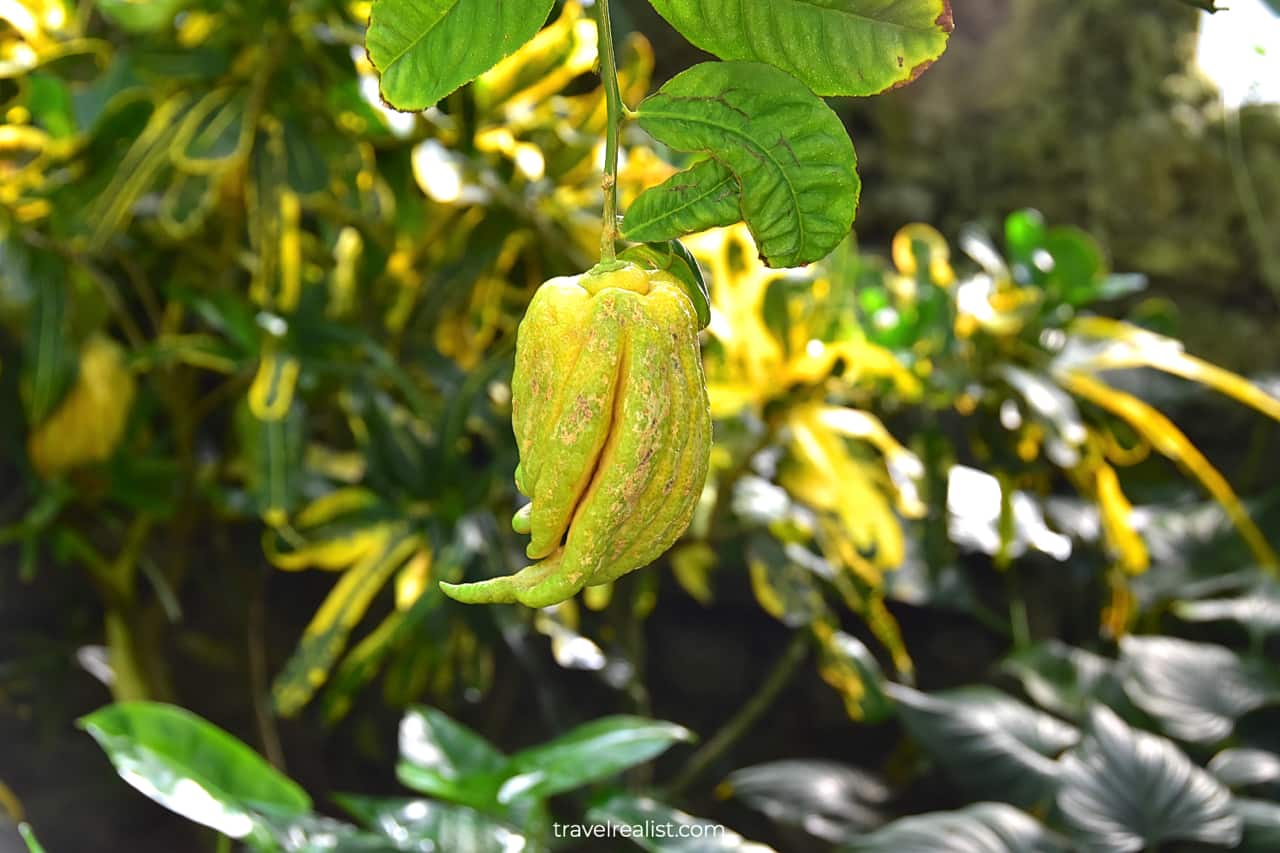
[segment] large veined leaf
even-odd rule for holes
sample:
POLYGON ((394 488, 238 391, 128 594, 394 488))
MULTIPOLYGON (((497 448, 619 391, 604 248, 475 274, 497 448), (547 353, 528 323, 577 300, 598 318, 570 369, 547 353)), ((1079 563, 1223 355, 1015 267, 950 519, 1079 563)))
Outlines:
POLYGON ((1171 740, 1131 728, 1106 706, 1096 706, 1091 710, 1087 737, 1062 759, 1062 779, 1056 803, 1083 848, 1111 853, 1131 853, 1155 847, 1167 840, 1190 840, 1230 847, 1240 841, 1242 824, 1226 787, 1195 765, 1171 740))
POLYGON ((739 769, 729 775, 722 788, 778 823, 796 825, 810 834, 830 842, 839 842, 856 833, 880 825, 884 819, 880 809, 890 797, 890 791, 883 781, 859 769, 835 762, 822 760, 782 760, 739 769))
POLYGON ((300 815, 310 810, 311 800, 299 786, 279 773, 249 747, 226 732, 182 708, 160 703, 133 702, 110 705, 81 718, 78 724, 96 739, 124 780, 151 799, 190 820, 206 825, 234 838, 245 838, 259 828, 261 814, 300 815))
POLYGON ((692 740, 693 734, 677 724, 617 714, 588 722, 553 740, 522 751, 512 756, 507 768, 508 775, 498 795, 500 802, 508 803, 519 797, 547 797, 608 777, 656 756, 675 743, 692 740))
MULTIPOLYGON (((714 822, 698 818, 646 797, 619 795, 589 810, 587 816, 588 822, 606 827, 632 828, 651 826, 667 828, 665 833, 647 833, 629 836, 634 843, 649 853, 773 853, 772 848, 746 840, 736 833, 714 822)), ((589 831, 592 827, 582 827, 589 831)))
MULTIPOLYGON (((639 106, 639 122, 647 132, 676 150, 708 154, 735 174, 741 187, 740 210, 764 258, 773 267, 796 266, 822 259, 848 235, 855 214, 860 187, 853 148, 839 119, 832 110, 797 79, 771 66, 753 62, 711 62, 697 65, 676 76, 639 106)), ((699 187, 721 182, 724 174, 707 166, 696 175, 699 187)), ((674 202, 685 195, 663 191, 674 202)), ((705 205, 720 205, 712 193, 705 205)))
POLYGON ((1276 695, 1275 685, 1268 685, 1265 672, 1247 663, 1228 648, 1169 637, 1130 636, 1121 641, 1121 661, 1125 667, 1124 688, 1134 703, 1158 719, 1167 734, 1189 742, 1210 743, 1221 740, 1230 734, 1237 718, 1265 704, 1276 695))
POLYGON ((554 0, 374 0, 366 41, 369 57, 381 74, 380 91, 389 104, 401 110, 420 110, 429 107, 513 53, 535 35, 549 16, 554 0))
POLYGON ((640 242, 654 242, 677 239, 682 236, 711 228, 731 225, 743 219, 738 205, 741 189, 736 174, 716 159, 705 159, 643 193, 629 206, 621 228, 628 239, 640 242))
POLYGON ((982 796, 1028 806, 1044 801, 1055 789, 1061 766, 1053 758, 1079 740, 1079 734, 1074 727, 990 688, 970 688, 927 694, 896 684, 888 686, 890 694, 899 704, 899 715, 907 729, 924 747, 927 753, 968 789, 982 796))
POLYGON ((410 709, 402 719, 399 730, 399 747, 400 759, 396 770, 399 780, 408 787, 431 796, 480 807, 491 803, 506 759, 500 752, 480 735, 436 709, 423 707, 410 709))
POLYGON ((1066 853, 1070 849, 1066 840, 1051 831, 1027 814, 1006 804, 985 802, 972 805, 956 811, 932 813, 902 818, 872 833, 851 841, 839 849, 844 853, 1066 853))
POLYGON ((871 95, 915 78, 944 52, 953 24, 949 0, 650 0, 654 8, 694 44, 724 59, 762 61, 786 70, 821 95, 871 95))
POLYGON ((398 850, 418 850, 464 851, 468 853, 505 853, 525 849, 526 841, 519 833, 499 822, 471 808, 420 799, 391 799, 339 794, 338 803, 362 823, 395 843, 398 850))

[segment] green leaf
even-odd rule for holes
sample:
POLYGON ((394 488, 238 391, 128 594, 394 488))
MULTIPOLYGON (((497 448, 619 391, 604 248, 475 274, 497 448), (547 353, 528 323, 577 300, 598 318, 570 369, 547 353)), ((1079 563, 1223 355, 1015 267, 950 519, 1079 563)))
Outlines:
POLYGON ((728 167, 737 177, 742 190, 740 210, 765 260, 773 267, 798 266, 821 259, 847 237, 855 215, 860 187, 853 148, 838 116, 802 83, 772 66, 750 62, 713 62, 697 65, 676 76, 639 106, 639 122, 655 138, 680 151, 705 153, 728 167))
POLYGON ((1230 787, 1245 787, 1264 784, 1280 780, 1280 755, 1263 750, 1248 748, 1229 748, 1215 755, 1207 767, 1208 771, 1224 784, 1230 787))
POLYGON ((698 262, 681 243, 674 239, 659 243, 648 243, 628 248, 618 255, 620 259, 627 260, 649 269, 666 271, 679 281, 694 308, 701 328, 706 328, 710 321, 710 298, 709 291, 698 262))
POLYGON ((857 833, 879 825, 885 820, 880 809, 887 803, 891 792, 883 781, 857 768, 827 760, 782 760, 739 769, 728 775, 724 786, 734 796, 778 823, 793 825, 825 841, 840 842, 857 833))
POLYGON ((1232 847, 1240 841, 1242 821, 1236 813, 1229 792, 1217 780, 1199 768, 1169 740, 1128 726, 1112 710, 1100 705, 1091 710, 1087 737, 1062 759, 1062 783, 1055 802, 1083 848, 1128 853, 1155 848, 1169 840, 1185 840, 1232 847))
POLYGON ((36 837, 30 825, 24 822, 18 824, 18 831, 26 845, 29 853, 45 853, 45 850, 36 837))
POLYGON ((819 95, 870 95, 914 79, 944 52, 953 24, 949 0, 651 0, 652 6, 693 44, 725 60, 760 60, 793 74, 819 95))
POLYGON ((188 819, 213 828, 233 838, 243 838, 257 829, 260 813, 300 815, 312 808, 310 798, 298 785, 274 769, 252 749, 228 733, 184 709, 163 703, 135 702, 110 705, 79 719, 79 725, 95 738, 106 753, 122 779, 154 801, 188 819))
POLYGON ((419 799, 394 799, 349 795, 336 795, 335 800, 362 823, 396 843, 396 850, 418 850, 465 851, 469 853, 505 853, 509 851, 526 849, 527 840, 514 830, 471 808, 419 799))
POLYGON ((123 28, 134 33, 154 33, 169 26, 178 12, 193 4, 193 0, 99 0, 97 7, 104 15, 123 28))
POLYGON ((1237 798, 1235 802, 1236 809, 1243 822, 1244 830, 1243 840, 1235 849, 1237 853, 1272 853, 1280 848, 1280 806, 1275 803, 1261 800, 1237 798))
POLYGON ((522 751, 512 756, 507 769, 507 776, 498 795, 500 802, 508 803, 519 797, 549 797, 613 775, 656 756, 675 743, 694 739, 692 733, 677 724, 624 715, 616 715, 598 719, 582 725, 551 741, 522 751))
POLYGON ((492 807, 506 758, 482 736, 434 708, 418 707, 409 710, 401 720, 399 732, 399 760, 396 770, 399 781, 407 787, 424 794, 481 808, 492 807))
POLYGON ((1234 621, 1259 634, 1269 634, 1280 632, 1280 587, 1273 583, 1265 583, 1253 590, 1236 597, 1175 602, 1173 609, 1176 615, 1185 620, 1197 622, 1234 621))
POLYGON ((627 239, 639 242, 656 242, 674 239, 711 228, 732 225, 742 219, 739 204, 741 189, 735 173, 718 160, 708 158, 669 178, 663 183, 644 192, 632 203, 623 219, 622 232, 627 239))
POLYGON ((1018 652, 1003 662, 1002 668, 1019 679, 1028 696, 1042 707, 1071 719, 1082 719, 1091 703, 1101 698, 1109 705, 1115 705, 1112 699, 1120 688, 1113 671, 1115 664, 1108 659, 1085 650, 1069 646, 1057 640, 1048 640, 1018 652))
POLYGON ((1047 829, 1032 817, 1006 804, 985 802, 975 804, 956 811, 931 813, 903 818, 841 847, 841 853, 1067 853, 1071 849, 1066 840, 1047 829))
POLYGON ((1259 667, 1248 664, 1226 647, 1161 636, 1130 636, 1121 640, 1121 661, 1125 668, 1124 689, 1134 703, 1157 719, 1166 733, 1181 740, 1196 743, 1213 743, 1229 737, 1238 717, 1277 698, 1276 686, 1259 667))
POLYGON ((536 34, 551 12, 552 0, 374 0, 366 41, 369 57, 381 75, 380 90, 387 102, 397 109, 409 111, 425 109, 512 54, 536 34))
POLYGON ((904 725, 939 765, 979 796, 996 798, 1019 805, 1032 806, 1053 794, 1061 768, 1052 758, 1079 740, 1079 733, 1071 726, 988 687, 966 688, 927 694, 896 684, 889 684, 889 693, 899 704, 899 715, 904 725))
POLYGON ((772 849, 763 845, 747 841, 738 834, 715 822, 695 817, 647 797, 619 795, 587 811, 587 822, 634 830, 646 827, 664 827, 666 834, 646 832, 624 836, 649 853, 773 853, 772 849))

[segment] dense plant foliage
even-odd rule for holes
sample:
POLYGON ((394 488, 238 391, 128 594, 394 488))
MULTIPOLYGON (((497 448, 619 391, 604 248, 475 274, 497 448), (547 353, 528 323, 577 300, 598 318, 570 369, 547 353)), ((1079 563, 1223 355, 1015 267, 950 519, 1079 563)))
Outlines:
MULTIPOLYGON (((700 827, 699 847, 685 839, 633 838, 644 850, 767 850, 708 818, 695 793, 715 786, 724 806, 747 805, 780 849, 1135 851, 1167 844, 1272 850, 1280 842, 1275 496, 1243 496, 1135 379, 1159 371, 1253 408, 1259 422, 1280 421, 1280 399, 1259 384, 1190 355, 1143 300, 1144 279, 1111 272, 1102 250, 1083 230, 1047 224, 1032 210, 1014 212, 996 237, 906 224, 887 247, 861 246, 846 236, 860 187, 837 116, 817 96, 870 93, 913 77, 941 52, 951 21, 923 0, 910 11, 934 26, 898 43, 886 77, 843 89, 849 71, 792 51, 782 32, 755 43, 724 14, 699 24, 697 4, 666 0, 653 5, 696 44, 723 57, 678 76, 647 98, 654 50, 641 35, 618 49, 618 98, 638 107, 616 178, 622 236, 655 242, 634 257, 662 266, 683 240, 707 284, 702 351, 716 444, 689 532, 654 566, 547 608, 468 608, 447 599, 437 584, 483 581, 524 566, 523 540, 505 521, 520 505, 511 425, 515 330, 540 281, 590 267, 599 246, 608 85, 591 75, 603 39, 581 3, 526 3, 544 18, 429 85, 370 3, 0 0, 0 588, 20 601, 29 589, 92 589, 89 624, 44 627, 117 701, 80 719, 122 775, 147 797, 254 850, 600 849, 557 833, 578 825, 700 827), (653 720, 656 686, 646 680, 646 622, 686 595, 705 613, 750 598, 793 638, 758 676, 759 690, 701 744, 685 726, 653 720), (282 771, 278 718, 322 727, 371 716, 369 694, 401 715, 394 776, 413 796, 308 793, 282 771), (735 769, 732 749, 811 663, 848 715, 848 738, 898 743, 877 767, 778 753, 774 761, 735 769), (613 712, 507 753, 457 719, 494 698, 514 647, 560 667, 541 686, 576 703, 583 682, 558 679, 589 672, 613 712), (180 669, 197 653, 225 658, 248 633, 253 748, 206 720, 180 669), (954 689, 912 641, 909 620, 960 619, 990 633, 1001 649, 964 677, 989 683, 954 689), (789 147, 834 129, 794 164, 761 170, 747 108, 786 104, 789 147), (305 590, 300 572, 328 573, 322 601, 298 624, 263 613, 263 585, 305 590), (707 117, 688 103, 747 79, 761 99, 707 117), (749 140, 740 147, 689 129, 700 122, 729 122, 749 140), (264 621, 288 635, 283 655, 264 650, 264 621), (779 187, 813 184, 803 203, 777 201, 779 187), (379 99, 409 94, 415 112, 394 112, 379 99), (208 601, 230 624, 207 628, 200 619, 208 601), (835 177, 803 159, 849 161, 835 177)), ((45 700, 43 657, 0 668, 1 708, 45 700)), ((0 764, 0 810, 21 816, 0 764)))

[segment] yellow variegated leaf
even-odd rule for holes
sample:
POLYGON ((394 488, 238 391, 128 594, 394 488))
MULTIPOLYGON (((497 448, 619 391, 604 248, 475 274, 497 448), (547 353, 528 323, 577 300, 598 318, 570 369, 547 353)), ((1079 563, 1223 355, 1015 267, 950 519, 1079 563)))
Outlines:
POLYGON ((891 252, 894 265, 901 274, 913 278, 917 277, 919 272, 915 248, 916 242, 924 245, 928 260, 929 280, 940 286, 947 286, 955 282, 955 275, 950 263, 950 248, 944 237, 931 225, 920 223, 914 223, 903 227, 894 236, 891 246, 891 252))
POLYGON ((1145 571, 1149 564, 1149 555, 1144 542, 1132 524, 1132 507, 1122 490, 1115 469, 1104 463, 1099 463, 1094 471, 1095 495, 1099 505, 1105 536, 1117 555, 1121 567, 1131 575, 1145 571))
POLYGON ((710 581, 710 573, 718 560, 715 552, 706 542, 695 542, 676 548, 671 555, 671 563, 674 576, 681 587, 693 598, 705 606, 712 603, 713 593, 710 581))
POLYGON ((300 371, 300 363, 296 358, 281 355, 270 348, 265 348, 258 369, 248 393, 248 402, 253 415, 261 421, 270 422, 282 420, 289 412, 300 371))
POLYGON ((1252 520, 1227 481, 1186 436, 1164 415, 1137 397, 1110 387, 1093 377, 1079 372, 1066 372, 1060 377, 1064 385, 1071 392, 1122 419, 1149 442, 1158 452, 1181 465, 1194 476, 1223 508, 1260 563, 1274 569, 1277 565, 1276 554, 1252 520))
POLYGON ((283 527, 263 533, 263 550, 268 559, 277 568, 288 570, 315 568, 336 571, 349 567, 380 546, 391 526, 389 522, 369 522, 359 518, 359 514, 377 504, 377 494, 362 488, 350 487, 337 490, 315 500, 298 513, 292 527, 283 527))
POLYGON ((122 437, 135 392, 134 377, 125 362, 125 351, 106 336, 94 335, 84 345, 80 354, 78 375, 74 385, 59 405, 45 421, 34 428, 28 439, 28 452, 34 468, 43 477, 50 477, 84 464, 105 461, 112 455, 122 437))
POLYGON ((396 579, 395 589, 396 595, 396 609, 407 610, 414 605, 428 588, 431 580, 432 552, 427 548, 421 548, 401 570, 396 579))
POLYGON ((1144 366, 1163 371, 1214 389, 1251 407, 1271 418, 1280 421, 1280 401, 1242 376, 1185 353, 1181 342, 1122 321, 1099 317, 1082 317, 1072 323, 1071 331, 1091 337, 1107 340, 1108 345, 1082 363, 1073 365, 1075 369, 1090 369, 1098 370, 1144 366))
POLYGON ((351 226, 345 226, 339 233, 333 252, 334 258, 334 268, 330 281, 330 291, 326 314, 333 318, 341 318, 351 312, 355 305, 358 268, 363 250, 363 239, 359 231, 351 226))
POLYGON ((331 667, 345 647, 350 632, 363 616, 374 597, 385 585, 390 578, 421 545, 421 538, 402 526, 381 531, 377 545, 341 576, 306 628, 296 650, 273 685, 273 702, 281 716, 291 716, 301 709, 327 680, 331 667))

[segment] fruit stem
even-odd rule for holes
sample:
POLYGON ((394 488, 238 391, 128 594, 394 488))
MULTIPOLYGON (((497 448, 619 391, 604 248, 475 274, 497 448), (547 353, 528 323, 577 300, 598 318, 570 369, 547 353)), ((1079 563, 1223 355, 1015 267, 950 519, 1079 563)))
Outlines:
POLYGON ((606 263, 616 260, 617 220, 617 194, 616 190, 620 124, 625 107, 622 102, 618 80, 609 6, 609 0, 595 0, 594 4, 598 27, 599 59, 599 70, 605 92, 607 115, 606 146, 602 187, 604 194, 601 243, 601 262, 606 263))

